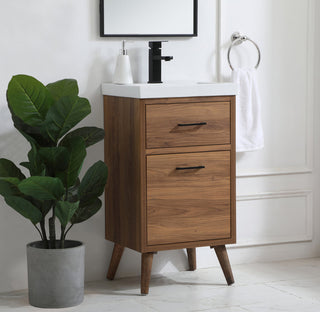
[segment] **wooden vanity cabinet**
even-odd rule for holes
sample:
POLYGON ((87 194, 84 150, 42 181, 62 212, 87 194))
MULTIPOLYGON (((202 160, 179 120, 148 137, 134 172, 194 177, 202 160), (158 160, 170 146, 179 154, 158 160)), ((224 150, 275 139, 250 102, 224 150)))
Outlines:
POLYGON ((189 260, 189 266, 192 271, 196 268, 196 247, 207 246, 214 247, 228 283, 233 284, 233 277, 225 245, 236 243, 235 192, 235 96, 143 99, 109 96, 104 95, 105 145, 105 161, 109 169, 109 175, 105 193, 106 199, 106 239, 115 243, 107 277, 113 280, 124 248, 127 247, 142 253, 141 280, 141 293, 148 294, 153 254, 162 250, 186 248, 189 260))

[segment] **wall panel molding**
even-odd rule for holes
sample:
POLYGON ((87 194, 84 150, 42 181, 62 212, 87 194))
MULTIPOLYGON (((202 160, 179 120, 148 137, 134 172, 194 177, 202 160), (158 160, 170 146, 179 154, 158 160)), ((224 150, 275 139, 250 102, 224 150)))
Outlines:
POLYGON ((315 0, 308 0, 308 28, 306 36, 307 36, 307 64, 308 68, 307 81, 307 88, 308 86, 306 101, 307 105, 306 106, 307 111, 306 118, 306 146, 305 150, 306 154, 306 166, 312 170, 314 166, 314 116, 315 94, 315 43, 315 32, 316 34, 315 25, 316 18, 315 14, 316 10, 316 5, 315 0))
MULTIPOLYGON (((312 241, 313 237, 313 194, 312 190, 290 190, 288 191, 274 192, 254 194, 245 195, 237 196, 237 203, 242 202, 261 201, 273 199, 290 199, 295 198, 299 199, 303 201, 304 205, 301 209, 304 209, 304 224, 300 224, 304 226, 305 230, 303 233, 298 233, 284 234, 277 236, 268 237, 257 239, 253 237, 249 239, 242 239, 240 234, 238 238, 238 243, 235 245, 229 247, 234 248, 254 246, 258 246, 276 244, 281 244, 299 242, 303 242, 312 241)), ((289 214, 288 212, 287 219, 283 219, 284 227, 287 222, 290 222, 290 218, 295 217, 289 214)), ((242 213, 238 204, 238 215, 242 213)), ((290 206, 285 208, 290 212, 290 206)), ((256 222, 254 219, 249 222, 256 222)), ((259 209, 257 205, 257 209, 259 209)), ((272 226, 271 224, 268 225, 272 226)))
POLYGON ((257 177, 266 176, 275 176, 299 174, 309 174, 313 172, 313 169, 309 167, 297 167, 293 168, 281 168, 277 169, 275 168, 251 171, 238 171, 236 177, 239 178, 257 177))

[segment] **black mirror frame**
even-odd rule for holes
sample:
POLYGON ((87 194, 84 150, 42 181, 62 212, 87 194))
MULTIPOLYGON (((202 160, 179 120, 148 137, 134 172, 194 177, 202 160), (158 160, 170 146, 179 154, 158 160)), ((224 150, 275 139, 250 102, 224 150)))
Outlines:
POLYGON ((100 0, 100 8, 99 6, 100 14, 100 37, 194 37, 198 36, 198 0, 193 0, 194 2, 194 25, 193 34, 105 34, 104 29, 104 0, 100 0))

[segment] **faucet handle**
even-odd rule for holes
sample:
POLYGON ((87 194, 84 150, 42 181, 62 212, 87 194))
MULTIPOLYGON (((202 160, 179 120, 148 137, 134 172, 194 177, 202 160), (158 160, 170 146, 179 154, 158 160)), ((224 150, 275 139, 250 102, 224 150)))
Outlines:
POLYGON ((165 61, 171 61, 173 58, 173 56, 165 56, 161 58, 165 61))

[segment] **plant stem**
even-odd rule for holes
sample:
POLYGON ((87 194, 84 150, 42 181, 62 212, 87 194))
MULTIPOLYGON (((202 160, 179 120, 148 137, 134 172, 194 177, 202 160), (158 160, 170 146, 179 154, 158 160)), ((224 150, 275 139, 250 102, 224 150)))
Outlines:
POLYGON ((42 239, 45 243, 45 246, 48 250, 48 247, 49 249, 48 242, 45 226, 45 219, 43 218, 40 223, 40 225, 42 233, 42 239))
POLYGON ((65 201, 68 201, 68 187, 66 187, 65 201))
POLYGON ((42 241, 43 239, 43 237, 41 232, 38 227, 34 224, 33 224, 36 229, 39 233, 41 238, 42 241))
POLYGON ((65 239, 67 234, 74 224, 71 224, 69 228, 67 230, 64 235, 64 239, 65 239))
POLYGON ((51 249, 55 249, 56 247, 55 243, 56 241, 55 222, 55 204, 52 208, 52 216, 53 217, 49 218, 49 231, 50 247, 51 249))
POLYGON ((64 248, 65 238, 65 234, 64 236, 65 230, 65 226, 64 228, 61 224, 61 228, 60 243, 60 248, 64 249, 62 248, 64 248))

